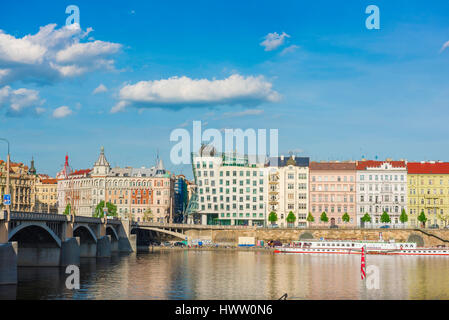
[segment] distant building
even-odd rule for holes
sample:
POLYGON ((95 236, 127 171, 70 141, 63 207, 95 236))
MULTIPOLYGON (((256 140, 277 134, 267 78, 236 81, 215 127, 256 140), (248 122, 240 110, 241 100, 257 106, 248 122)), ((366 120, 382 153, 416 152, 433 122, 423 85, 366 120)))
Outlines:
POLYGON ((62 214, 69 203, 76 215, 92 216, 98 204, 102 201, 110 202, 117 206, 117 214, 122 218, 130 218, 138 221, 173 222, 174 194, 174 177, 165 170, 162 160, 158 160, 156 166, 151 168, 111 168, 105 156, 103 147, 99 156, 92 169, 73 171, 69 168, 67 156, 65 166, 58 175, 58 212, 62 214))
POLYGON ((173 219, 175 223, 181 223, 186 222, 185 219, 184 214, 187 207, 189 198, 188 185, 188 181, 184 175, 179 175, 175 177, 174 188, 174 217, 173 219))
POLYGON ((403 209, 407 210, 407 165, 405 161, 378 161, 366 160, 357 162, 357 226, 363 226, 365 225, 361 220, 366 213, 370 214, 372 226, 378 226, 381 222, 381 215, 386 211, 389 215, 391 220, 391 224, 400 224, 399 218, 403 209))
POLYGON ((249 161, 248 156, 238 155, 234 153, 229 153, 218 154, 213 150, 206 150, 202 147, 199 153, 193 155, 193 165, 194 175, 197 184, 196 188, 198 197, 198 212, 201 216, 202 224, 239 225, 264 225, 267 219, 268 169, 264 163, 258 163, 249 161))
POLYGON ((310 162, 310 189, 309 206, 311 213, 315 222, 308 224, 312 226, 328 226, 332 225, 349 226, 356 226, 356 162, 310 162), (327 223, 320 221, 320 217, 324 211, 329 219, 327 223), (343 222, 342 216, 347 212, 350 218, 348 223, 343 222))
POLYGON ((58 180, 50 177, 46 175, 37 175, 34 186, 35 192, 35 199, 34 212, 47 213, 58 213, 58 208, 57 201, 58 203, 57 188, 57 184, 58 180))
POLYGON ((419 213, 424 212, 427 219, 426 226, 437 224, 441 227, 446 226, 449 222, 449 163, 445 162, 438 162, 434 161, 426 162, 407 162, 407 168, 408 172, 407 181, 409 224, 412 227, 420 226, 422 224, 418 220, 419 213))
POLYGON ((307 227, 307 223, 309 182, 309 158, 305 157, 296 157, 293 155, 289 157, 281 156, 277 158, 270 158, 269 163, 269 176, 268 199, 268 214, 274 211, 277 215, 277 219, 276 223, 281 227, 288 227, 287 217, 291 211, 294 214, 296 219, 294 223, 290 223, 289 226, 307 227))
MULTIPOLYGON (((34 192, 33 194, 34 183, 36 176, 32 173, 29 172, 29 167, 21 163, 10 162, 10 183, 11 205, 10 207, 11 211, 32 212, 34 207, 34 192)), ((0 160, 0 187, 1 199, 3 199, 3 195, 6 194, 6 187, 7 165, 6 161, 0 160)), ((1 201, 0 207, 3 209, 3 201, 1 201)), ((34 160, 32 163, 32 169, 34 166, 34 160)))

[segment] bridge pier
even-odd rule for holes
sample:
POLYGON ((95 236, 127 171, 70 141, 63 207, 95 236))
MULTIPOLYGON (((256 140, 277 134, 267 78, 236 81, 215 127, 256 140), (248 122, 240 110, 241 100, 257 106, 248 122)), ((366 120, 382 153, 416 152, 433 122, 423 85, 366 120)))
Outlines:
POLYGON ((80 265, 80 239, 81 238, 77 237, 75 238, 71 238, 66 240, 61 243, 61 260, 60 265, 62 266, 75 265, 80 265))
POLYGON ((85 242, 80 244, 80 257, 83 258, 95 258, 97 255, 97 244, 94 242, 85 242))
POLYGON ((101 258, 104 257, 111 257, 111 236, 107 235, 102 237, 97 240, 97 252, 96 256, 101 258))
POLYGON ((18 246, 18 242, 11 242, 7 243, 0 243, 0 285, 4 285, 17 284, 17 266, 18 246))
POLYGON ((38 245, 37 247, 20 247, 18 251, 18 257, 17 266, 32 267, 56 267, 60 265, 61 257, 61 248, 57 247, 50 247, 42 246, 38 245))

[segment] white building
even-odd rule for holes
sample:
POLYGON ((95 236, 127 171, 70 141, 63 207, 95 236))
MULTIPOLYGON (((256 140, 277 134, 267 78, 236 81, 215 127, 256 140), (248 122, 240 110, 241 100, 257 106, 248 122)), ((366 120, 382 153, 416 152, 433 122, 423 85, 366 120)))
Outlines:
POLYGON ((193 156, 193 169, 197 184, 198 200, 198 212, 202 217, 202 224, 241 225, 263 225, 267 220, 268 170, 264 163, 251 163, 246 156, 237 156, 234 154, 216 154, 215 150, 202 152, 203 147, 199 154, 193 156))
POLYGON ((405 161, 357 161, 357 187, 356 191, 357 199, 357 226, 363 226, 361 219, 367 212, 371 217, 371 223, 366 226, 377 226, 381 225, 381 216, 384 211, 388 213, 391 220, 391 224, 396 225, 401 224, 399 218, 403 209, 407 210, 407 165, 405 161))
POLYGON ((309 158, 292 156, 288 158, 281 156, 277 158, 277 162, 272 157, 270 160, 269 175, 268 206, 268 213, 275 211, 278 219, 276 223, 281 227, 288 227, 287 216, 291 211, 295 216, 297 220, 290 226, 307 227, 306 221, 308 212, 309 174, 309 158))
POLYGON ((58 213, 63 213, 69 203, 76 215, 87 216, 92 216, 97 205, 102 201, 110 202, 117 207, 118 216, 122 218, 130 218, 140 221, 170 222, 173 218, 174 196, 174 177, 164 169, 162 160, 158 160, 157 166, 149 168, 111 168, 102 148, 98 159, 92 169, 73 171, 69 168, 67 156, 64 168, 57 174, 58 184, 58 213))

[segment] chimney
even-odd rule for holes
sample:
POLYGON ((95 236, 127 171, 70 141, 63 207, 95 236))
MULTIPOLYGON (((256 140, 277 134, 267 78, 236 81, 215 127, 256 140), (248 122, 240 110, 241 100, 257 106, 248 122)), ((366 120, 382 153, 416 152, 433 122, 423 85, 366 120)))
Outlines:
POLYGON ((280 157, 281 161, 284 161, 284 155, 281 155, 280 157))
POLYGON ((292 159, 295 160, 295 155, 292 155, 292 159))

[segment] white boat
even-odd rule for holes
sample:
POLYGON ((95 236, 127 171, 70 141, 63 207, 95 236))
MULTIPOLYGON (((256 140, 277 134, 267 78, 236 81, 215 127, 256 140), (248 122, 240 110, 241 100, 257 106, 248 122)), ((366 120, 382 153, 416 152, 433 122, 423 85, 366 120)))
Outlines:
POLYGON ((392 241, 388 242, 384 241, 350 241, 328 240, 304 240, 302 241, 293 241, 290 245, 281 247, 275 247, 275 253, 315 254, 361 254, 362 247, 365 247, 367 254, 401 255, 428 255, 449 256, 449 248, 421 248, 417 247, 416 243, 410 242, 396 242, 392 241))

